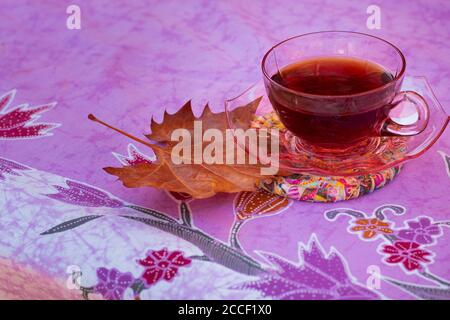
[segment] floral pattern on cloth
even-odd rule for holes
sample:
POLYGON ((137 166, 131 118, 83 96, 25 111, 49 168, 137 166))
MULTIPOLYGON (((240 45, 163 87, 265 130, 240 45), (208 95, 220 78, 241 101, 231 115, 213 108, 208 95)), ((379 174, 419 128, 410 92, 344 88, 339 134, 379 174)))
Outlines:
POLYGON ((60 124, 54 123, 35 123, 42 113, 49 111, 57 104, 54 102, 39 106, 31 107, 27 104, 11 107, 11 104, 16 94, 16 90, 11 90, 0 97, 0 140, 6 140, 27 139, 38 138, 52 135, 51 130, 60 126, 60 124))
MULTIPOLYGON (((99 294, 104 298, 108 300, 123 300, 126 290, 131 290, 133 296, 136 300, 140 299, 140 295, 143 290, 147 290, 152 286, 162 280, 169 281, 178 275, 178 269, 186 266, 190 264, 191 260, 185 257, 181 251, 175 251, 171 252, 166 248, 159 250, 150 250, 145 258, 137 261, 138 264, 144 267, 144 271, 141 276, 135 278, 131 272, 122 272, 115 268, 110 269, 103 267, 97 269, 97 284, 91 287, 81 286, 79 287, 85 299, 89 299, 92 295, 99 294)), ((72 277, 76 280, 79 274, 73 274, 72 277)))
POLYGON ((420 248, 420 244, 415 242, 401 241, 396 241, 391 245, 383 245, 381 252, 388 256, 384 261, 390 264, 396 264, 401 263, 407 271, 412 271, 422 269, 424 268, 424 264, 427 264, 433 262, 428 258, 433 254, 420 248))
MULTIPOLYGON (((282 299, 308 298, 327 299, 347 298, 352 299, 379 299, 379 294, 362 286, 354 281, 350 274, 344 257, 333 248, 328 254, 322 248, 316 236, 312 235, 308 245, 300 244, 300 264, 291 263, 273 253, 261 253, 259 254, 271 264, 266 266, 246 253, 239 243, 238 235, 244 222, 249 222, 256 218, 277 215, 284 211, 292 202, 285 198, 260 190, 253 192, 242 192, 237 195, 234 202, 234 214, 235 220, 230 231, 229 245, 224 243, 193 226, 188 194, 170 194, 179 207, 180 219, 175 219, 161 212, 127 203, 118 199, 97 188, 67 180, 67 185, 89 193, 77 193, 76 198, 63 195, 58 197, 47 193, 47 197, 67 203, 90 207, 99 204, 98 199, 113 199, 136 212, 144 215, 123 215, 119 217, 133 220, 175 235, 195 245, 202 251, 204 255, 186 256, 179 250, 170 251, 166 248, 148 251, 146 256, 136 262, 145 269, 137 278, 130 273, 102 267, 97 270, 98 283, 92 287, 79 287, 85 298, 97 293, 106 299, 123 299, 126 291, 131 290, 135 299, 139 299, 142 290, 151 290, 152 286, 162 281, 170 281, 179 275, 180 269, 188 266, 193 263, 211 263, 221 265, 242 274, 259 278, 248 282, 230 285, 231 290, 251 290, 260 292, 263 297, 282 299)), ((46 236, 74 229, 101 216, 94 216, 94 218, 82 217, 63 222, 41 233, 46 236)), ((102 202, 103 206, 118 210, 120 206, 109 206, 108 202, 102 202)))
POLYGON ((429 245, 434 243, 438 237, 442 235, 442 231, 439 224, 434 224, 432 220, 429 217, 423 216, 415 219, 406 221, 408 228, 398 230, 397 234, 396 232, 397 237, 403 239, 419 243, 420 244, 429 245))
POLYGON ((101 294, 105 299, 110 300, 119 300, 123 298, 124 293, 126 289, 130 287, 134 279, 131 273, 122 273, 115 268, 109 269, 102 267, 97 270, 98 284, 94 287, 93 292, 101 294))
MULTIPOLYGON (((146 256, 135 261, 144 269, 136 278, 132 272, 123 272, 116 268, 101 267, 97 269, 97 284, 89 287, 79 286, 83 297, 89 299, 99 297, 110 300, 124 299, 127 290, 136 299, 140 299, 140 294, 161 282, 170 282, 179 275, 181 269, 195 263, 213 263, 252 277, 252 280, 231 285, 229 289, 259 292, 263 298, 282 299, 378 299, 382 297, 379 293, 363 286, 353 279, 345 258, 334 247, 328 253, 323 249, 316 235, 312 234, 307 245, 299 244, 299 259, 297 263, 286 260, 275 253, 256 251, 268 264, 264 264, 248 255, 240 243, 238 236, 243 225, 259 217, 268 217, 280 214, 292 204, 291 198, 309 201, 337 201, 340 195, 356 197, 355 183, 347 184, 350 179, 334 177, 343 189, 339 191, 332 191, 323 177, 317 177, 321 188, 329 188, 326 192, 311 190, 313 186, 299 180, 300 175, 279 178, 295 187, 290 189, 288 197, 275 194, 263 188, 253 192, 242 192, 236 195, 234 203, 234 220, 230 230, 228 245, 193 226, 191 210, 189 204, 194 199, 186 193, 167 192, 179 207, 180 220, 162 212, 128 203, 99 188, 69 179, 65 179, 65 185, 52 185, 55 192, 41 194, 51 199, 75 206, 95 208, 121 209, 126 207, 136 213, 119 216, 165 231, 192 243, 202 251, 203 255, 185 256, 181 250, 170 251, 166 248, 148 251, 146 256)), ((405 222, 405 228, 394 228, 394 224, 386 219, 385 210, 402 215, 404 208, 392 205, 376 208, 372 217, 351 209, 338 209, 326 216, 331 220, 340 213, 346 213, 354 218, 348 230, 366 241, 385 239, 377 251, 384 257, 383 261, 390 266, 399 265, 407 274, 416 273, 441 287, 419 286, 394 279, 384 279, 417 297, 442 298, 450 294, 448 282, 429 272, 428 266, 433 263, 434 252, 429 249, 442 234, 441 226, 449 224, 445 221, 435 222, 429 217, 423 216, 405 222)), ((146 155, 130 143, 127 148, 128 156, 112 153, 125 167, 155 161, 154 154, 146 155)), ((68 231, 100 218, 105 215, 87 215, 65 221, 41 233, 45 236, 68 231)), ((19 176, 21 171, 33 171, 34 169, 11 160, 0 158, 0 180, 5 180, 8 175, 19 176)), ((370 192, 383 185, 383 175, 377 174, 364 184, 365 192, 370 192)), ((21 114, 23 126, 31 125, 34 120, 33 113, 21 114)), ((3 106, 7 106, 15 94, 11 94, 2 100, 3 106)), ((79 275, 73 274, 73 284, 79 275)), ((394 172, 389 181, 399 172, 394 172)), ((77 297, 72 290, 70 296, 77 297)), ((15 118, 8 115, 5 119, 15 118)), ((43 108, 36 113, 47 110, 43 108)))
MULTIPOLYGON (((249 3, 241 1, 214 2, 201 0, 176 11, 172 1, 116 1, 108 7, 97 1, 82 1, 81 10, 90 17, 82 21, 82 30, 67 30, 64 25, 64 9, 58 1, 27 1, 25 6, 14 0, 2 0, 0 4, 2 11, 2 87, 0 94, 0 192, 2 236, 0 244, 0 274, 0 298, 28 299, 81 298, 80 290, 67 291, 67 265, 79 265, 83 274, 81 283, 88 288, 99 285, 97 293, 88 293, 88 298, 103 297, 123 299, 268 299, 294 297, 295 290, 274 290, 260 283, 292 283, 303 292, 323 291, 340 298, 321 277, 320 286, 312 281, 319 276, 304 273, 312 267, 303 259, 313 251, 311 244, 313 234, 321 272, 327 278, 338 279, 325 265, 344 265, 350 288, 365 288, 368 265, 377 265, 382 273, 381 287, 363 293, 365 297, 396 299, 450 299, 448 258, 449 223, 450 143, 449 129, 443 132, 438 142, 421 157, 407 164, 397 182, 386 188, 344 204, 312 204, 270 194, 272 203, 289 204, 275 210, 253 210, 250 204, 254 194, 220 195, 208 200, 193 200, 189 195, 166 193, 152 189, 130 190, 121 187, 101 171, 111 151, 124 166, 153 160, 151 149, 128 147, 124 139, 96 129, 85 118, 89 112, 101 112, 111 121, 138 134, 140 128, 148 130, 148 116, 162 120, 165 107, 169 113, 188 98, 200 108, 208 101, 215 110, 220 110, 224 100, 253 82, 257 73, 255 60, 274 43, 304 27, 324 30, 332 29, 338 24, 356 30, 364 24, 365 6, 353 1, 302 1, 276 7, 266 0, 249 3), (170 252, 181 251, 190 264, 178 268, 178 272, 168 281, 163 278, 134 296, 144 285, 144 280, 128 283, 129 275, 117 282, 118 274, 130 274, 138 280, 146 269, 135 261, 145 258, 148 251, 161 251, 164 247, 170 252), (388 264, 387 259, 404 251, 404 255, 414 258, 413 249, 430 252, 416 269, 409 272, 402 261, 388 264), (334 223, 325 220, 322 213, 344 206, 364 215, 348 220, 341 215, 334 223), (392 203, 409 211, 404 215, 375 216, 371 209, 392 203), (375 219, 390 225, 363 224, 374 227, 351 231, 358 219, 375 219), (58 99, 58 106, 31 115, 26 109, 58 99), (420 223, 419 215, 430 218, 431 226, 439 226, 440 234, 420 223), (238 197, 248 199, 246 206, 236 207, 238 197), (47 130, 52 122, 62 123, 64 127, 47 130), (395 247, 397 252, 384 253, 385 245, 395 247), (332 12, 345 12, 337 22, 332 12), (20 86, 13 100, 10 88, 20 86), (419 223, 419 228, 410 228, 409 220, 419 223), (100 280, 96 271, 106 268, 100 280), (241 227, 231 236, 232 225, 241 227), (246 288, 237 288, 249 282, 256 282, 246 288), (214 30, 213 35, 205 35, 205 30, 214 30), (272 262, 255 252, 271 257, 272 262), (31 107, 20 106, 26 100, 31 107), (411 244, 395 246, 397 242, 411 244)), ((387 13, 395 13, 396 22, 372 32, 397 42, 415 59, 415 70, 424 70, 437 95, 445 98, 450 83, 446 67, 450 62, 450 55, 441 55, 439 59, 429 59, 449 50, 448 35, 448 0, 404 2, 383 0, 376 3, 387 13)), ((304 195, 295 184, 291 192, 304 195)), ((343 187, 334 192, 344 196, 343 187)))
POLYGON ((262 292, 263 296, 281 300, 293 300, 304 299, 313 300, 318 299, 322 300, 353 299, 359 300, 374 299, 380 299, 378 294, 351 280, 346 262, 342 255, 334 249, 327 253, 322 247, 314 234, 310 238, 309 244, 305 246, 300 243, 299 254, 299 263, 293 263, 271 253, 259 252, 260 255, 268 261, 272 268, 268 274, 261 276, 259 280, 246 282, 233 287, 237 289, 248 290, 256 290, 262 292))
POLYGON ((351 232, 359 233, 363 239, 370 239, 374 238, 379 235, 383 235, 392 234, 393 230, 390 228, 390 223, 381 221, 377 218, 368 219, 364 218, 354 220, 354 226, 350 227, 351 232))
POLYGON ((388 204, 376 208, 371 216, 361 211, 345 208, 341 208, 325 211, 325 218, 330 221, 335 221, 340 214, 350 217, 350 224, 348 231, 352 233, 363 232, 361 239, 366 241, 375 239, 382 240, 378 247, 378 252, 382 257, 382 261, 389 266, 400 266, 405 273, 409 275, 414 274, 433 282, 435 286, 421 286, 384 277, 383 280, 389 282, 414 295, 419 298, 430 299, 450 299, 450 282, 432 273, 429 269, 430 265, 434 263, 435 254, 430 247, 436 244, 438 239, 443 233, 442 226, 450 226, 450 221, 435 221, 429 216, 420 216, 404 222, 406 228, 394 228, 394 223, 387 219, 387 214, 402 215, 407 211, 403 206, 388 204), (371 226, 370 230, 367 226, 371 226))
MULTIPOLYGON (((327 253, 322 247, 316 235, 311 233, 307 246, 299 242, 299 262, 289 261, 275 253, 258 251, 258 258, 252 257, 240 243, 239 238, 243 225, 258 218, 279 215, 292 205, 290 198, 311 201, 337 201, 340 195, 357 197, 355 184, 348 185, 349 178, 339 180, 336 176, 336 183, 341 183, 342 191, 313 191, 308 183, 300 182, 299 175, 280 178, 294 186, 289 196, 280 196, 265 189, 238 193, 234 199, 233 212, 234 219, 230 229, 227 244, 194 226, 190 203, 194 199, 186 193, 167 192, 179 207, 179 219, 159 211, 127 202, 97 187, 67 178, 62 184, 48 184, 54 191, 39 194, 44 197, 76 207, 103 208, 112 211, 124 209, 116 218, 131 220, 173 235, 192 244, 200 250, 203 254, 187 256, 179 249, 170 250, 166 248, 148 250, 145 257, 137 259, 136 263, 143 269, 140 273, 124 272, 115 267, 101 267, 96 270, 97 284, 90 286, 78 286, 84 299, 101 298, 112 300, 124 299, 127 291, 137 300, 143 291, 152 289, 156 284, 164 282, 172 283, 175 278, 182 276, 185 267, 202 263, 215 264, 249 277, 245 282, 230 284, 230 290, 253 291, 260 293, 261 297, 276 299, 375 299, 384 298, 381 294, 360 284, 351 274, 345 258, 340 252, 333 248, 327 253)), ((450 297, 450 282, 430 272, 429 267, 434 263, 435 253, 430 247, 435 244, 443 233, 442 227, 450 225, 448 221, 436 221, 425 215, 406 221, 402 228, 397 227, 385 217, 387 212, 399 215, 404 213, 405 208, 394 205, 386 205, 376 209, 372 215, 350 209, 337 209, 326 213, 327 219, 332 220, 342 213, 353 217, 347 231, 359 236, 362 241, 382 241, 377 249, 384 263, 390 266, 398 266, 408 274, 416 274, 432 282, 433 286, 418 285, 388 278, 382 279, 419 298, 439 299, 450 297)), ((21 106, 4 113, 15 93, 9 93, 0 100, 4 115, 1 129, 7 125, 32 126, 37 114, 49 110, 48 106, 36 107, 36 113, 27 112, 28 108, 21 106)), ((91 214, 64 221, 42 232, 42 237, 70 231, 86 224, 100 221, 107 214, 91 214)), ((145 154, 132 144, 128 144, 127 155, 112 153, 122 165, 129 166, 155 161, 153 153, 145 154)), ((18 177, 27 172, 32 174, 35 170, 27 166, 8 159, 0 158, 0 180, 7 182, 8 177, 18 177)), ((377 174, 364 184, 364 188, 370 192, 383 185, 383 175, 377 174)), ((61 289, 61 294, 71 298, 80 298, 76 291, 67 292, 61 289)), ((318 177, 322 188, 329 188, 324 178, 318 177)), ((390 182, 398 171, 387 177, 390 182)), ((43 130, 37 137, 49 134, 43 130)), ((449 158, 441 153, 447 165, 449 158)), ((79 275, 73 274, 73 284, 79 275)), ((48 297, 54 297, 47 289, 48 297)), ((24 134, 25 139, 32 137, 24 134)))
MULTIPOLYGON (((259 293, 263 298, 276 299, 374 299, 385 298, 379 292, 364 286, 352 277, 346 258, 336 248, 325 252, 316 234, 311 234, 306 245, 299 243, 299 262, 292 262, 272 252, 259 251, 256 259, 247 253, 238 240, 243 225, 263 217, 271 217, 279 215, 292 205, 293 201, 262 190, 240 193, 235 196, 233 208, 234 221, 230 229, 228 244, 214 237, 194 225, 189 194, 168 193, 179 208, 179 219, 163 212, 129 203, 97 187, 65 178, 61 184, 49 184, 56 192, 43 192, 41 196, 72 206, 91 208, 102 208, 108 212, 108 218, 127 219, 170 234, 195 246, 203 254, 197 255, 186 255, 176 248, 170 250, 166 248, 148 250, 146 255, 137 258, 136 264, 142 268, 140 272, 120 270, 116 267, 101 267, 97 269, 97 284, 79 287, 84 298, 127 299, 131 297, 139 300, 143 291, 152 290, 155 285, 167 282, 170 286, 174 279, 182 276, 186 267, 205 263, 220 266, 249 278, 243 282, 229 283, 229 290, 259 293)), ((430 272, 429 267, 434 261, 435 254, 431 248, 442 236, 444 227, 450 226, 449 221, 435 221, 427 215, 404 221, 404 226, 397 227, 388 218, 388 214, 403 215, 406 209, 397 205, 382 205, 369 216, 361 211, 346 208, 327 211, 325 217, 332 222, 341 214, 351 217, 348 231, 365 241, 381 241, 378 252, 387 266, 400 266, 408 274, 415 273, 439 286, 424 286, 389 278, 382 278, 418 298, 442 299, 450 295, 450 283, 430 272)), ((75 229, 88 223, 99 223, 106 214, 94 214, 63 221, 40 234, 46 237, 75 229)), ((30 172, 33 177, 34 169, 24 166, 30 172)), ((13 172, 12 177, 18 177, 13 172)))

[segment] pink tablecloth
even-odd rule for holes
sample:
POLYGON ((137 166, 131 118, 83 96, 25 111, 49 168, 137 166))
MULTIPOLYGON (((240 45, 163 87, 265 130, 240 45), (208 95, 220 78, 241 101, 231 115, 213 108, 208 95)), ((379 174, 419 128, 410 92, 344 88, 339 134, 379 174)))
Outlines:
POLYGON ((139 152, 141 161, 153 159, 152 151, 142 146, 129 146, 130 141, 88 121, 87 114, 94 113, 109 122, 139 136, 148 131, 150 116, 161 119, 164 109, 173 112, 191 98, 198 114, 208 100, 214 111, 223 110, 223 99, 233 96, 260 78, 259 62, 266 50, 279 40, 302 33, 324 30, 355 30, 380 36, 400 46, 408 60, 407 75, 426 75, 443 107, 449 112, 450 62, 450 4, 446 1, 378 1, 381 11, 381 30, 368 30, 366 9, 373 1, 256 1, 75 1, 81 10, 81 30, 68 30, 66 24, 68 3, 63 1, 2 0, 0 4, 0 95, 4 95, 0 102, 0 244, 1 269, 25 274, 39 273, 49 284, 29 292, 25 290, 24 277, 0 277, 0 297, 61 298, 79 295, 78 284, 82 286, 86 295, 118 299, 192 299, 199 298, 222 299, 342 299, 349 298, 386 299, 450 298, 450 252, 448 248, 450 212, 450 135, 448 130, 424 156, 407 164, 397 179, 385 188, 363 198, 343 203, 321 204, 281 201, 278 210, 261 215, 247 208, 236 207, 236 197, 242 197, 249 203, 253 194, 223 194, 207 200, 178 200, 159 190, 145 189, 127 189, 101 168, 133 160, 139 152), (242 250, 231 247, 228 240, 233 226, 237 229, 242 250), (190 208, 193 223, 182 224, 178 218, 180 208, 190 208), (22 106, 20 116, 11 110, 26 103, 38 109, 22 106), (144 208, 160 211, 143 213, 144 208), (32 123, 31 116, 41 115, 32 123))

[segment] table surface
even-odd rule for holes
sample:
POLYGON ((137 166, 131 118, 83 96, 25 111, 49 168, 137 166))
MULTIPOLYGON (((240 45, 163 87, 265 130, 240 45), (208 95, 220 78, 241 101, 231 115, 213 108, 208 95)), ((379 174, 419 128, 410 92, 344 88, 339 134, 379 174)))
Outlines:
POLYGON ((140 299, 329 299, 350 298, 385 299, 450 298, 450 252, 447 244, 450 239, 450 171, 450 133, 448 129, 427 153, 406 165, 402 173, 388 186, 362 198, 346 202, 323 204, 281 201, 279 210, 260 215, 246 207, 245 221, 237 216, 236 199, 240 196, 248 206, 254 195, 221 194, 206 200, 180 201, 162 191, 147 188, 128 189, 101 168, 134 160, 152 160, 152 151, 145 146, 129 145, 130 141, 87 120, 87 114, 94 113, 108 122, 139 136, 148 132, 150 117, 161 120, 164 110, 174 112, 190 98, 198 114, 208 101, 214 111, 223 111, 223 99, 234 95, 261 78, 259 63, 265 51, 278 41, 298 34, 323 30, 354 30, 383 37, 402 49, 408 62, 407 74, 426 76, 440 102, 449 114, 450 99, 447 95, 450 84, 450 3, 446 1, 378 1, 381 11, 381 30, 368 30, 366 9, 373 1, 284 1, 275 7, 271 1, 75 1, 81 9, 81 30, 67 30, 66 1, 2 0, 0 4, 0 96, 0 151, 0 297, 75 298, 80 296, 70 281, 72 272, 82 271, 81 286, 97 291, 89 297, 132 300, 136 283, 142 283, 140 299), (191 209, 192 223, 183 224, 178 220, 180 207, 191 209), (241 250, 228 245, 232 228, 237 229, 241 250), (131 206, 157 210, 164 215, 139 212, 131 206), (11 110, 25 103, 44 108, 32 109, 23 106, 12 115, 11 110), (32 113, 41 116, 31 123, 32 113))

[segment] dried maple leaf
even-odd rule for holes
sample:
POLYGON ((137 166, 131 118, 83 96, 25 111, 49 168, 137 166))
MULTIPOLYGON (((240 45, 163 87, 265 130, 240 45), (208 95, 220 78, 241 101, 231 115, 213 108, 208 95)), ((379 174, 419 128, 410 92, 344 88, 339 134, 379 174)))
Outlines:
MULTIPOLYGON (((175 143, 171 141, 171 135, 174 129, 184 128, 193 134, 195 120, 201 120, 203 131, 210 129, 217 129, 221 131, 224 137, 227 127, 227 119, 225 113, 212 113, 207 104, 201 116, 197 118, 193 114, 190 101, 174 114, 165 113, 163 122, 159 124, 151 120, 151 133, 146 137, 158 143, 152 144, 132 136, 110 126, 89 114, 89 119, 99 122, 123 134, 152 148, 156 156, 157 160, 151 163, 141 163, 117 168, 111 167, 103 168, 108 173, 116 176, 123 182, 124 186, 132 188, 145 186, 159 188, 174 192, 181 192, 189 194, 194 198, 207 198, 219 192, 228 192, 233 193, 243 191, 252 191, 256 189, 256 183, 263 178, 267 179, 268 177, 260 174, 261 164, 211 164, 201 163, 197 164, 191 159, 191 164, 174 164, 172 160, 172 151, 175 143)), ((246 105, 230 112, 232 117, 239 120, 245 129, 244 123, 249 128, 255 111, 261 99, 259 98, 246 105)), ((188 159, 178 155, 179 159, 189 160, 188 159)), ((194 143, 191 148, 195 148, 194 143)), ((228 151, 224 149, 224 154, 228 151)))
MULTIPOLYGON (((171 135, 174 129, 182 128, 188 130, 193 136, 194 124, 194 120, 201 120, 203 130, 212 129, 217 129, 223 132, 228 128, 226 115, 224 112, 216 113, 212 113, 208 105, 206 105, 201 115, 197 118, 193 113, 191 103, 189 100, 177 113, 170 114, 165 111, 163 121, 159 124, 152 119, 150 124, 151 134, 146 136, 148 139, 159 142, 170 142, 171 135)), ((235 109, 229 113, 234 122, 239 121, 239 127, 245 128, 249 128, 255 112, 259 104, 262 97, 260 97, 246 105, 235 109)))

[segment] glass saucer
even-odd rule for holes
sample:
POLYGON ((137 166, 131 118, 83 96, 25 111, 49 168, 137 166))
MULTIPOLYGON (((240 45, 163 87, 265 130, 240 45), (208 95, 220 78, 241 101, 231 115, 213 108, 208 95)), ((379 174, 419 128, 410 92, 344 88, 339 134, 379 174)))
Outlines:
MULTIPOLYGON (((265 122, 272 122, 271 127, 279 127, 279 132, 269 130, 269 134, 277 134, 280 142, 279 155, 279 169, 282 174, 298 173, 331 176, 353 176, 373 173, 398 166, 407 161, 418 157, 428 150, 438 139, 445 129, 450 119, 434 95, 430 86, 424 77, 405 77, 401 89, 415 91, 424 97, 430 109, 430 117, 426 129, 417 135, 408 137, 388 136, 374 138, 368 142, 369 147, 363 146, 360 152, 354 152, 337 156, 333 154, 317 154, 303 148, 299 142, 279 121, 266 94, 263 82, 261 81, 252 86, 236 97, 225 102, 228 125, 230 129, 247 129, 251 127, 269 127, 264 125, 265 122), (241 112, 233 112, 239 108, 248 108, 254 115, 254 120, 251 124, 243 120, 241 112)), ((411 121, 416 115, 395 108, 391 111, 393 120, 400 124, 411 121)), ((255 152, 246 145, 241 145, 248 153, 255 152)), ((253 154, 256 158, 259 154, 253 154)))

